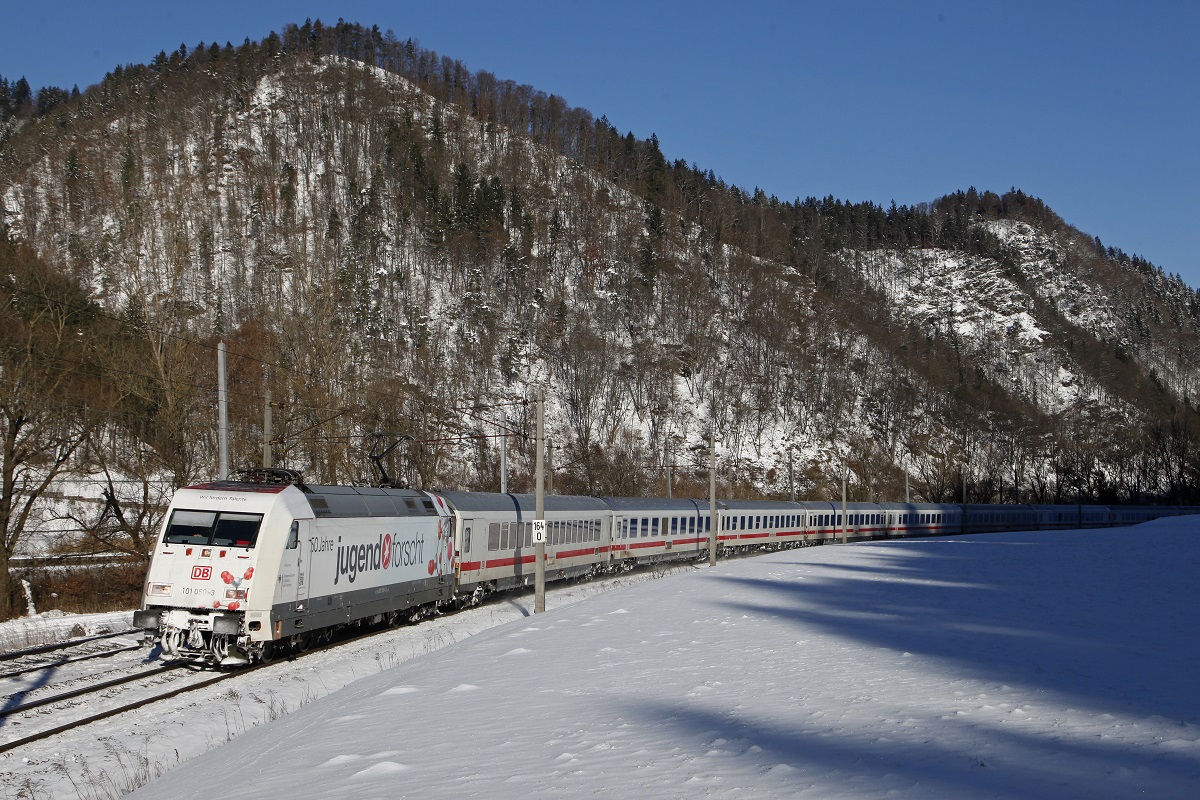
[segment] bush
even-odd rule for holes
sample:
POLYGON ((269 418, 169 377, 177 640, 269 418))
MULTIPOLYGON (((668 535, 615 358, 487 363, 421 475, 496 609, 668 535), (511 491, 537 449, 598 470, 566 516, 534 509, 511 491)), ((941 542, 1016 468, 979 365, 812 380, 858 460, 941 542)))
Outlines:
MULTIPOLYGON (((26 580, 31 584, 34 603, 39 612, 55 609, 71 613, 95 613, 136 608, 140 606, 147 566, 144 561, 111 564, 61 567, 33 567, 14 571, 15 581, 26 580)), ((25 606, 25 597, 14 597, 13 608, 23 610, 25 606)))

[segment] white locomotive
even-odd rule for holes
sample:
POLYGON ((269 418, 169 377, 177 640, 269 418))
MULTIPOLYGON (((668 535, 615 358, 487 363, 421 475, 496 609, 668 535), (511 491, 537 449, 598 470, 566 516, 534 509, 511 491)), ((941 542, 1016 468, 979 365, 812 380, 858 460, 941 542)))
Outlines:
MULTIPOLYGON (((346 625, 415 619, 446 604, 472 605, 491 592, 531 584, 536 563, 531 531, 535 499, 528 495, 305 485, 294 472, 253 473, 249 480, 207 483, 179 490, 170 504, 161 536, 152 553, 142 607, 134 616, 135 627, 153 631, 167 657, 230 665, 269 660, 282 650, 302 650, 346 625)), ((1200 509, 1149 507, 900 504, 849 503, 845 508, 828 502, 722 501, 716 516, 717 538, 723 550, 774 549, 834 541, 1127 524, 1200 509)), ((545 498, 547 580, 581 577, 655 561, 706 558, 713 521, 706 501, 678 499, 594 498, 552 495, 545 498)))
POLYGON ((453 525, 449 509, 438 498, 416 491, 360 487, 310 486, 224 481, 179 489, 167 512, 163 533, 152 554, 141 612, 135 613, 134 627, 157 630, 165 655, 227 665, 270 659, 282 645, 301 650, 341 625, 371 618, 394 621, 403 613, 449 601, 455 592, 453 525))

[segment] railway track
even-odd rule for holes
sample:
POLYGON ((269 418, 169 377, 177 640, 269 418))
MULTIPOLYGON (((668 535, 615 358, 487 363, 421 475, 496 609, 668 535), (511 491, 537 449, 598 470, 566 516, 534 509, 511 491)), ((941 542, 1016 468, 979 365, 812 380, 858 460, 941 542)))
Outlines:
POLYGON ((142 648, 139 643, 120 643, 119 639, 134 640, 139 632, 119 632, 92 636, 0 654, 0 682, 29 673, 95 659, 107 658, 142 648), (72 650, 80 650, 76 655, 57 655, 72 650))
MULTIPOLYGON (((271 668, 277 661, 299 657, 303 653, 296 653, 266 662, 218 673, 200 669, 190 662, 174 661, 101 681, 89 683, 47 696, 24 699, 22 695, 33 692, 13 692, 0 704, 0 739, 13 734, 17 727, 37 726, 39 722, 49 722, 51 726, 0 743, 0 754, 71 730, 126 713, 262 669, 271 668), (100 711, 86 713, 92 705, 119 698, 123 694, 145 690, 149 684, 159 680, 176 681, 175 675, 196 677, 184 683, 116 703, 100 711), (109 690, 117 690, 116 696, 104 696, 109 690), (86 712, 81 715, 73 715, 72 710, 86 712)), ((315 652, 329 648, 347 645, 384 632, 387 628, 371 628, 340 637, 328 643, 308 647, 302 652, 315 652)), ((44 665, 41 669, 52 670, 60 663, 72 664, 83 659, 65 660, 44 665)), ((7 673, 11 676, 37 671, 37 666, 7 673)), ((49 682, 29 681, 38 689, 52 686, 49 682)), ((110 655, 132 649, 143 649, 139 646, 114 649, 110 655)), ((21 653, 25 655, 44 648, 32 648, 21 653)))
POLYGON ((0 653, 0 752, 100 719, 136 708, 140 703, 162 696, 162 691, 155 691, 153 698, 146 698, 146 689, 157 682, 168 681, 179 686, 173 676, 165 675, 183 664, 154 664, 133 654, 148 649, 137 641, 141 631, 122 631, 76 638, 61 642, 0 653))
MULTIPOLYGON (((301 657, 305 654, 341 647, 387 632, 391 626, 352 629, 326 643, 314 644, 303 651, 281 655, 271 661, 216 673, 195 668, 192 662, 174 661, 99 681, 94 681, 46 696, 25 699, 22 695, 34 692, 11 692, 7 698, 0 697, 0 740, 31 727, 38 729, 0 743, 0 754, 45 739, 225 681, 275 666, 281 661, 301 657), (155 689, 149 694, 144 693, 149 683, 164 681, 175 685, 155 689), (102 710, 92 712, 90 706, 108 701, 117 701, 102 710), (183 685, 178 685, 176 675, 184 679, 183 685), (104 696, 110 690, 116 690, 116 695, 104 696), (47 723, 48 727, 38 727, 39 723, 47 723)), ((72 642, 56 646, 46 646, 3 655, 1 661, 68 649, 72 642)), ((45 665, 41 669, 51 670, 86 659, 65 658, 45 665)), ((144 644, 114 649, 110 653, 89 655, 85 658, 98 658, 104 655, 118 655, 129 650, 144 649, 144 644)), ((36 671, 36 666, 0 674, 0 680, 36 671)), ((511 593, 503 592, 489 597, 484 604, 497 603, 510 599, 511 593)), ((125 633, 88 637, 92 641, 117 638, 125 633)), ((49 682, 29 681, 38 690, 54 685, 49 682)), ((67 681, 79 683, 83 680, 77 676, 67 681)), ((438 614, 453 614, 459 612, 447 610, 438 614)), ((691 568, 681 563, 672 567, 691 568)))
POLYGON ((68 649, 95 642, 121 637, 130 638, 140 634, 136 631, 123 631, 119 632, 99 634, 83 637, 79 637, 60 642, 0 653, 0 662, 6 662, 68 649))
MULTIPOLYGON (((258 665, 232 673, 221 673, 202 680, 133 701, 120 704, 105 710, 71 720, 0 744, 0 753, 4 753, 19 747, 106 719, 136 710, 151 704, 176 697, 187 692, 195 691, 269 665, 258 665)), ((186 666, 180 663, 173 663, 145 673, 84 688, 28 704, 5 712, 0 718, 6 721, 9 715, 103 691, 108 688, 155 676, 186 666)))

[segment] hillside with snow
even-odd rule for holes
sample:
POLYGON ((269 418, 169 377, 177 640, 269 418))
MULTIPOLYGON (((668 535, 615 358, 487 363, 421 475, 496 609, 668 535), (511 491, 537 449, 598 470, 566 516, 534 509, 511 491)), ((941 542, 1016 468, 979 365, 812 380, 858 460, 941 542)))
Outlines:
MULTIPOLYGON (((504 447, 517 490, 531 486, 531 387, 547 386, 557 491, 601 495, 665 494, 669 469, 676 493, 705 491, 709 434, 715 434, 721 495, 837 498, 846 472, 852 500, 899 499, 1002 501, 1193 502, 1200 494, 1200 419, 1193 408, 1200 361, 1200 295, 1156 267, 1092 240, 1023 192, 957 192, 925 206, 893 208, 816 198, 787 202, 732 186, 700 167, 666 159, 655 136, 644 140, 560 99, 354 25, 317 23, 236 47, 205 46, 113 71, 105 81, 39 115, 7 119, 0 142, 0 229, 79 287, 92 316, 117 330, 100 371, 112 405, 83 426, 76 407, 49 410, 40 435, 45 446, 76 436, 51 490, 72 479, 120 509, 131 539, 154 527, 157 498, 216 472, 216 340, 229 344, 233 466, 254 466, 262 460, 267 406, 275 410, 270 435, 274 461, 324 483, 378 481, 368 454, 389 444, 388 475, 416 486, 495 490, 504 447)), ((79 364, 78 354, 55 351, 36 363, 79 364)))

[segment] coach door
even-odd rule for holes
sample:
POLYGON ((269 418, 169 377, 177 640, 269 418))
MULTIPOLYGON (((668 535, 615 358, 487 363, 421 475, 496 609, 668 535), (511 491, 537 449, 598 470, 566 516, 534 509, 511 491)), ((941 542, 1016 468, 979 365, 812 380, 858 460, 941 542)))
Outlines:
POLYGON ((311 532, 312 520, 295 520, 291 525, 280 565, 281 599, 285 602, 291 602, 295 611, 305 610, 310 590, 310 555, 306 550, 311 532))

